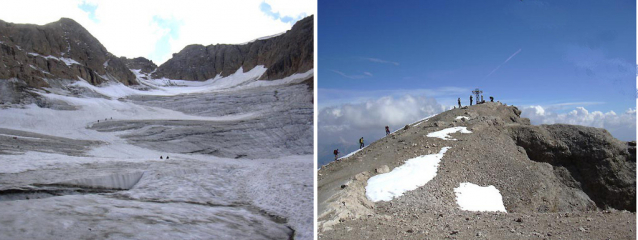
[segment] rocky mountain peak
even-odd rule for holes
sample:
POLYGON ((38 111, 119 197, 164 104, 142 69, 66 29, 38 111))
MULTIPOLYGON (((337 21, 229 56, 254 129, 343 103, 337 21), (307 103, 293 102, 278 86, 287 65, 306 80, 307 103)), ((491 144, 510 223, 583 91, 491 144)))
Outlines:
POLYGON ((41 26, 30 24, 16 24, 0 21, 0 64, 0 90, 3 95, 0 99, 0 103, 25 103, 34 102, 38 96, 23 90, 27 88, 64 87, 64 82, 83 80, 95 85, 101 84, 108 81, 120 82, 126 85, 138 85, 135 75, 126 66, 124 62, 107 51, 105 47, 81 25, 69 18, 63 18, 58 21, 41 26))
POLYGON ((220 75, 224 77, 234 73, 241 67, 244 71, 248 71, 258 65, 264 65, 267 69, 265 74, 260 78, 269 80, 278 79, 297 73, 303 73, 313 68, 314 47, 313 42, 313 15, 299 21, 286 33, 271 38, 259 39, 242 45, 220 44, 204 46, 198 44, 188 45, 178 53, 173 54, 173 57, 159 67, 152 78, 162 78, 188 80, 203 81, 220 75))
MULTIPOLYGON (((376 226, 398 216, 401 220, 422 216, 426 221, 433 216, 441 216, 428 223, 431 229, 437 229, 441 221, 450 223, 449 227, 454 228, 465 225, 452 225, 456 216, 474 216, 482 213, 462 209, 458 193, 459 189, 469 184, 496 189, 502 198, 502 205, 511 216, 526 216, 529 222, 542 221, 548 214, 571 213, 583 213, 613 209, 635 212, 636 194, 636 170, 635 143, 618 141, 604 129, 562 124, 534 126, 527 119, 520 117, 521 112, 517 107, 492 102, 449 110, 425 120, 414 123, 370 144, 355 153, 324 166, 318 172, 319 226, 329 239, 338 236, 343 228, 362 229, 370 225, 376 226), (431 162, 436 168, 431 179, 406 190, 400 187, 393 188, 394 183, 407 181, 428 173, 414 168, 414 159, 428 159, 439 155, 440 162, 431 162), (388 200, 371 199, 369 191, 372 183, 378 191, 378 182, 370 180, 383 174, 388 174, 398 170, 419 173, 414 176, 405 176, 398 180, 386 180, 381 189, 387 188, 392 197, 388 200)), ((441 238, 450 234, 443 233, 433 238, 441 238)), ((421 229, 427 226, 417 226, 421 229)))

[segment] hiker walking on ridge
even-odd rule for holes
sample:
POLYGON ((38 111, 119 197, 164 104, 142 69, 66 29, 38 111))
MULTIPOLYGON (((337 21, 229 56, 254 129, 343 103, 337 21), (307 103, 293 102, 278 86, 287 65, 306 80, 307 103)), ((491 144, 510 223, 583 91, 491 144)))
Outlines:
POLYGON ((461 107, 461 101, 459 97, 458 99, 458 105, 460 109, 461 107))
POLYGON ((335 149, 333 152, 333 153, 335 156, 335 162, 338 158, 338 156, 339 152, 338 149, 335 149))
POLYGON ((390 134, 389 126, 385 126, 386 136, 390 134))
POLYGON ((473 100, 473 98, 471 94, 470 96, 470 106, 472 106, 473 100))
POLYGON ((364 146, 364 140, 362 136, 359 140, 360 145, 360 149, 362 149, 364 146))
POLYGON ((489 97, 491 102, 494 102, 494 100, 493 96, 491 96, 489 97))
POLYGON ((482 94, 481 97, 481 103, 484 103, 483 96, 482 94))

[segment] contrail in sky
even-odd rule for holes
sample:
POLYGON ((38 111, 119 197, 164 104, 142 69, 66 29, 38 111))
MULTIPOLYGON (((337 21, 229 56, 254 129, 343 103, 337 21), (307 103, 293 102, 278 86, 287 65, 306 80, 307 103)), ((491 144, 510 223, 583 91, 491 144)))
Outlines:
POLYGON ((521 52, 522 49, 520 49, 518 50, 505 60, 502 64, 498 65, 495 69, 486 76, 483 78, 485 79, 495 72, 496 71, 504 64, 508 62, 510 60, 516 55, 521 52))

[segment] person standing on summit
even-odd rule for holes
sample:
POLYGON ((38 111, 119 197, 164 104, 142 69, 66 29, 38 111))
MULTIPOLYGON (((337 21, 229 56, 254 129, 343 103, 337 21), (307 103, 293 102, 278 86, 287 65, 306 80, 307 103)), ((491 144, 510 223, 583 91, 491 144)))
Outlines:
POLYGON ((471 94, 470 96, 470 106, 472 106, 473 100, 473 98, 471 94))
POLYGON ((458 99, 458 105, 460 109, 461 107, 461 101, 459 97, 458 99))
POLYGON ((389 126, 385 126, 386 136, 390 134, 389 126))
POLYGON ((360 149, 362 149, 364 146, 364 140, 362 136, 359 140, 360 145, 360 149))

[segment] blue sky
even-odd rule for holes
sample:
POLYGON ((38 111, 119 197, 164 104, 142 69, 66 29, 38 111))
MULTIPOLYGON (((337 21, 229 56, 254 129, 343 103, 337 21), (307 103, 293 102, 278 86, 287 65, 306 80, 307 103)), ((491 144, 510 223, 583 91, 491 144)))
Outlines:
MULTIPOLYGON (((362 118, 370 118, 365 113, 379 111, 374 107, 386 109, 393 114, 401 111, 391 107, 405 102, 429 102, 435 108, 447 108, 456 104, 456 98, 461 97, 464 105, 468 103, 471 90, 478 87, 484 91, 485 99, 492 95, 497 100, 521 107, 534 124, 564 122, 616 129, 617 133, 630 131, 630 135, 616 136, 624 140, 635 139, 636 73, 636 1, 531 1, 527 0, 475 1, 367 1, 365 5, 358 1, 318 1, 318 72, 319 136, 320 146, 336 145, 337 139, 344 138, 344 128, 351 132, 364 131, 368 126, 357 125, 355 117, 344 116, 345 106, 367 110, 354 113, 362 118), (632 116, 634 121, 628 129, 618 127, 632 116)), ((407 116, 402 121, 406 123, 437 111, 424 110, 407 116)), ((355 135, 341 144, 359 139, 355 135)), ((373 139, 383 136, 380 132, 369 137, 373 139)), ((381 117, 378 121, 398 122, 381 117)))

